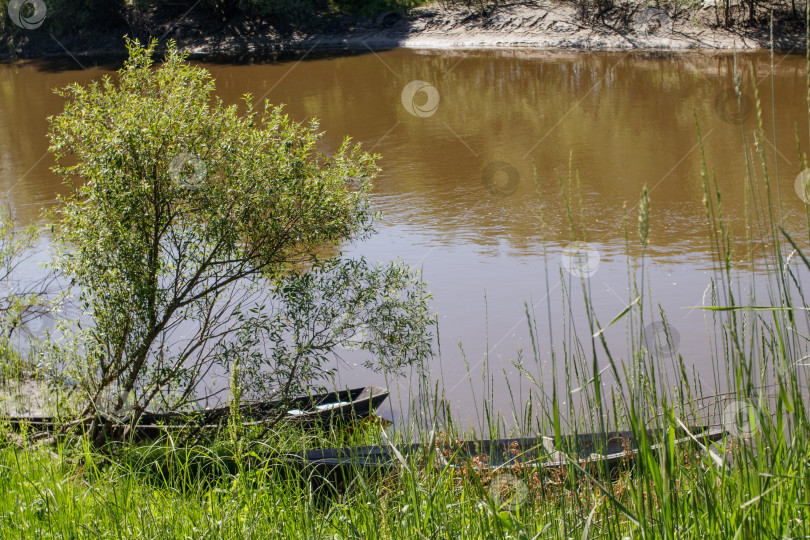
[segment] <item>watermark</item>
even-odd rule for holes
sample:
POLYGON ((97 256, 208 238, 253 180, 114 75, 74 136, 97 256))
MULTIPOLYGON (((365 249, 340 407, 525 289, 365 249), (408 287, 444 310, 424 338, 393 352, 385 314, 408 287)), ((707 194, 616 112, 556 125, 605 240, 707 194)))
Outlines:
POLYGON ((513 511, 519 509, 526 503, 529 494, 529 490, 525 482, 511 474, 504 474, 493 478, 488 488, 488 495, 499 510, 504 510, 513 511))
POLYGON ((47 8, 43 0, 10 0, 8 7, 8 14, 14 24, 23 29, 31 30, 39 28, 43 23, 46 17, 47 8))
POLYGON ((746 94, 741 92, 739 98, 736 91, 733 87, 727 88, 720 92, 715 99, 714 106, 716 112, 723 121, 733 124, 746 123, 751 117, 754 110, 753 102, 748 98, 746 94))
POLYGON ((669 14, 659 9, 649 7, 639 11, 634 18, 634 23, 639 33, 647 36, 656 35, 658 36, 670 34, 673 30, 673 20, 669 14))
POLYGON ((134 395, 129 391, 115 391, 111 390, 104 392, 93 402, 97 413, 103 418, 114 423, 125 424, 128 417, 135 409, 135 402, 134 395))
POLYGON ((16 296, 16 282, 9 280, 0 281, 0 312, 4 312, 10 309, 16 296))
POLYGON ((440 99, 439 91, 434 86, 427 82, 419 80, 414 80, 407 84, 404 88, 401 95, 401 101, 404 108, 412 115, 422 118, 426 118, 432 116, 437 111, 440 99), (424 101, 420 100, 417 103, 417 95, 422 94, 425 96, 424 101))
POLYGON ((676 328, 663 321, 655 321, 645 326, 644 331, 644 345, 648 352, 655 358, 667 358, 675 356, 678 350, 680 342, 680 335, 676 328))
POLYGON ((576 241, 567 245, 562 252, 562 265, 564 269, 575 277, 580 278, 589 278, 595 274, 599 266, 601 258, 599 251, 586 242, 576 241))
POLYGON ((520 183, 520 176, 518 170, 508 162, 500 161, 494 161, 485 167, 482 174, 482 181, 485 188, 494 195, 501 197, 508 197, 515 193, 520 183))
POLYGON ((370 325, 359 322, 349 315, 344 313, 337 317, 331 327, 330 333, 335 339, 335 343, 340 347, 347 350, 359 350, 374 339, 374 332, 370 325))
POLYGON ((749 400, 735 400, 725 406, 723 413, 723 426, 725 431, 732 436, 742 438, 750 438, 760 429, 759 408, 749 400))
POLYGON ((205 162, 196 155, 188 153, 182 153, 175 156, 170 163, 169 168, 169 174, 177 186, 186 189, 197 189, 202 186, 207 174, 207 168, 205 162))
MULTIPOLYGON (((28 289, 25 282, 17 279, 3 279, 0 283, 0 315, 15 319, 15 334, 28 340, 44 337, 54 328, 55 318, 53 313, 55 306, 46 296, 41 296, 32 289, 28 289)), ((13 321, 7 321, 10 325, 13 321)))
POLYGON ((810 203, 810 195, 808 192, 808 184, 810 184, 810 169, 806 169, 797 175, 794 183, 794 187, 797 194, 804 203, 810 203))
MULTIPOLYGON (((27 309, 20 315, 20 325, 14 330, 17 351, 21 354, 27 356, 31 354, 37 354, 38 346, 48 341, 55 326, 56 319, 49 306, 38 305, 27 309)), ((3 308, 6 309, 14 302, 13 298, 7 299, 3 303, 3 308)))
POLYGON ((24 323, 23 328, 28 335, 38 339, 40 339, 47 336, 54 327, 55 323, 55 318, 50 311, 45 311, 35 314, 34 316, 24 323))

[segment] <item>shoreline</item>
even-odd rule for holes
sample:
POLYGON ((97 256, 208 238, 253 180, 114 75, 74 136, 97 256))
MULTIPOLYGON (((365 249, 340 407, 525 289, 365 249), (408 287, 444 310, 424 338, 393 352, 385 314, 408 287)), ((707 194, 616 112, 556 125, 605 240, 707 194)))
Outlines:
MULTIPOLYGON (((508 5, 488 15, 476 15, 468 10, 431 7, 416 9, 406 15, 386 11, 372 20, 349 15, 329 16, 312 22, 304 28, 282 33, 266 21, 234 20, 215 29, 210 20, 187 14, 169 23, 156 24, 144 31, 135 32, 143 39, 163 34, 159 49, 163 49, 171 38, 192 58, 226 61, 245 61, 323 53, 370 52, 397 48, 441 50, 604 51, 673 52, 744 52, 770 49, 769 27, 727 30, 710 26, 713 8, 701 8, 671 14, 661 10, 637 7, 596 24, 587 25, 579 20, 574 5, 539 2, 532 5, 508 5)), ((14 45, 16 54, 1 53, 0 60, 117 57, 127 55, 123 37, 133 33, 112 30, 102 33, 71 37, 60 40, 44 33, 24 35, 21 42, 14 45)), ((775 51, 790 53, 806 52, 805 31, 780 22, 774 29, 773 43, 775 51)))

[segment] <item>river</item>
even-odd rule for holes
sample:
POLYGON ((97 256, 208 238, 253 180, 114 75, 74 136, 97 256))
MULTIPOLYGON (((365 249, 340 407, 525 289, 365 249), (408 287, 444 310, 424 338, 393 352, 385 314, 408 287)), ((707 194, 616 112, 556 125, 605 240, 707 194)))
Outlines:
MULTIPOLYGON (((743 78, 742 123, 733 89, 733 55, 498 51, 494 52, 394 50, 342 56, 315 56, 247 65, 202 63, 215 77, 219 96, 235 104, 245 92, 284 106, 295 121, 317 117, 325 134, 321 147, 328 154, 348 135, 382 157, 372 203, 382 213, 376 237, 344 250, 376 260, 401 259, 422 270, 434 296, 433 306, 440 316, 441 355, 431 367, 432 377, 442 380, 448 398, 461 416, 475 420, 485 391, 503 412, 520 403, 527 381, 512 364, 530 344, 525 305, 535 314, 541 353, 540 364, 527 357, 526 369, 541 379, 549 377, 548 353, 572 324, 588 331, 579 299, 565 311, 560 277, 577 292, 582 273, 561 271, 571 236, 559 181, 569 182, 569 163, 580 194, 575 203, 584 217, 582 231, 592 251, 586 273, 593 306, 604 324, 629 305, 626 229, 632 255, 639 256, 637 206, 643 185, 648 187, 652 212, 645 273, 654 304, 660 303, 680 338, 678 352, 699 375, 708 393, 721 386, 710 365, 703 311, 697 310, 715 273, 704 214, 698 124, 708 167, 723 195, 723 209, 738 240, 744 239, 746 143, 753 160, 753 133, 757 126, 752 76, 762 103, 763 145, 787 220, 803 220, 803 204, 793 187, 800 170, 795 141, 808 148, 805 59, 797 56, 749 53, 735 59, 743 78), (486 363, 495 383, 484 389, 481 372, 486 363)), ((63 191, 46 150, 47 116, 60 112, 62 103, 51 89, 75 82, 85 83, 112 73, 117 65, 38 61, 0 63, 0 187, 20 223, 35 222, 63 191)), ((374 382, 402 390, 383 415, 397 417, 408 409, 409 378, 387 382, 354 366, 356 353, 347 353, 339 384, 352 387, 374 382)), ((606 332, 617 358, 627 354, 624 330, 620 324, 606 332)), ((740 246, 736 263, 745 269, 745 249, 740 246)))

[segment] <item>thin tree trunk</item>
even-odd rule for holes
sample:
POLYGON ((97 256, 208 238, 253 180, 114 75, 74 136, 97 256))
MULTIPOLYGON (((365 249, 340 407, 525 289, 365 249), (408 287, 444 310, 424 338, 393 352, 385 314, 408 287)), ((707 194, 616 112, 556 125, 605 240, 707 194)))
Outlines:
POLYGON ((730 11, 731 11, 730 0, 724 0, 724 27, 728 29, 731 25, 731 15, 730 11))

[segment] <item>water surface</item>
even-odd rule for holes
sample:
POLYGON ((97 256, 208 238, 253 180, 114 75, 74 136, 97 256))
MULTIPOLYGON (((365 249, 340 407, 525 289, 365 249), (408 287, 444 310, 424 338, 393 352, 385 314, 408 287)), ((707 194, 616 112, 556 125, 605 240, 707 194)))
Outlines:
MULTIPOLYGON (((626 245, 638 257, 637 206, 642 187, 649 188, 652 211, 646 274, 654 302, 661 304, 681 337, 678 352, 700 374, 708 392, 722 386, 710 369, 704 314, 690 307, 701 304, 714 273, 702 201, 701 150, 723 196, 723 208, 737 239, 744 240, 746 157, 762 176, 754 151, 754 84, 762 104, 763 148, 789 223, 803 224, 803 205, 793 187, 798 172, 797 142, 808 148, 805 60, 801 56, 775 56, 762 53, 742 55, 736 61, 743 78, 742 119, 733 89, 733 55, 650 55, 631 53, 428 52, 397 50, 384 52, 247 65, 202 64, 216 77, 218 94, 235 104, 244 93, 282 105, 296 121, 317 117, 325 133, 321 150, 332 152, 347 135, 382 157, 372 201, 383 214, 375 238, 346 250, 376 260, 400 258, 424 271, 440 315, 441 357, 431 368, 461 415, 472 419, 481 406, 483 358, 496 380, 489 390, 500 410, 510 409, 506 380, 519 395, 519 376, 512 363, 529 341, 526 306, 536 315, 542 358, 527 367, 541 379, 548 378, 550 348, 573 325, 588 331, 579 300, 565 310, 560 277, 578 289, 580 281, 559 268, 564 250, 572 240, 569 215, 560 192, 560 181, 574 185, 579 234, 599 253, 600 261, 588 282, 600 321, 609 321, 628 304, 626 245)), ((46 153, 47 116, 60 112, 62 102, 51 90, 75 81, 84 83, 110 73, 116 66, 87 68, 29 62, 0 64, 0 187, 21 222, 33 222, 63 189, 49 169, 53 161, 46 153)), ((340 384, 353 386, 383 380, 356 367, 353 353, 347 353, 340 384)), ((627 356, 623 328, 619 325, 608 332, 616 357, 627 356)), ((743 269, 746 251, 742 245, 735 256, 743 269)), ((411 383, 407 378, 398 383, 404 394, 411 383)), ((395 403, 389 416, 408 408, 395 403)))

